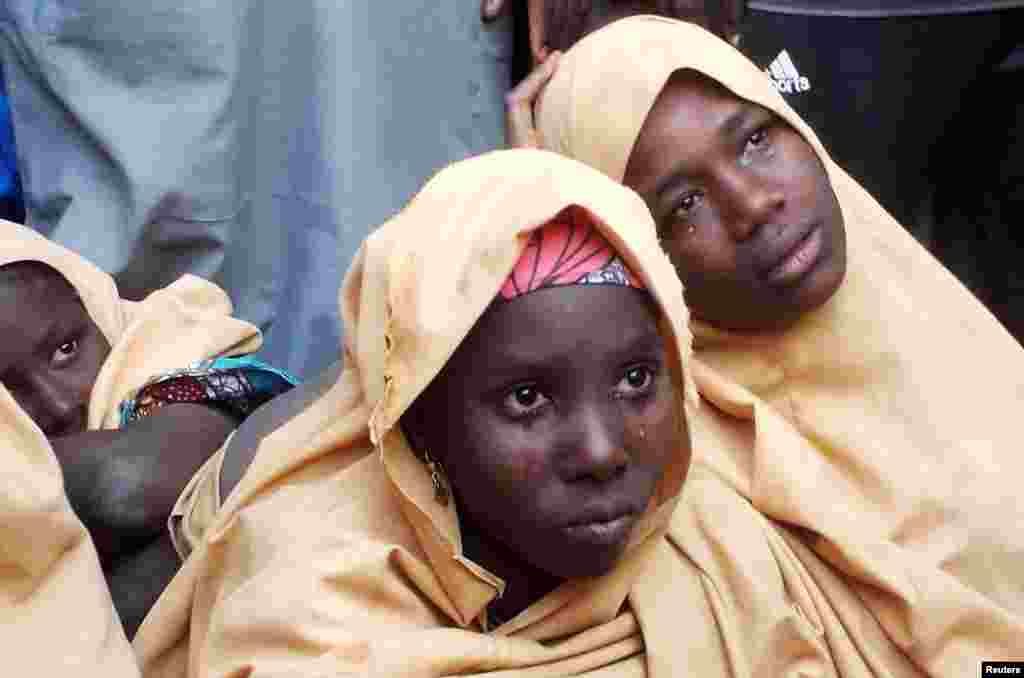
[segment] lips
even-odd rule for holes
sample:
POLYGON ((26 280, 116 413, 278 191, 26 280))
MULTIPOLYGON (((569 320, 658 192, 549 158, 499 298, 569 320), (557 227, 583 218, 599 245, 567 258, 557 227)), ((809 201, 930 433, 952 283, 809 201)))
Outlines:
POLYGON ((587 524, 573 525, 565 528, 565 533, 572 541, 585 543, 604 547, 613 546, 624 542, 635 522, 636 514, 627 514, 614 520, 603 522, 594 522, 587 524))
POLYGON ((600 546, 612 546, 625 540, 636 521, 639 513, 630 507, 598 507, 588 511, 584 511, 580 517, 575 519, 564 528, 564 532, 570 540, 600 546))
POLYGON ((567 523, 567 527, 571 527, 599 523, 607 523, 628 515, 635 513, 635 511, 631 506, 625 505, 607 505, 603 506, 595 506, 581 512, 578 517, 567 523))
POLYGON ((804 225, 787 227, 783 234, 772 241, 764 244, 755 255, 755 269, 760 277, 770 283, 789 283, 791 278, 798 277, 811 268, 820 254, 821 224, 813 222, 804 225))

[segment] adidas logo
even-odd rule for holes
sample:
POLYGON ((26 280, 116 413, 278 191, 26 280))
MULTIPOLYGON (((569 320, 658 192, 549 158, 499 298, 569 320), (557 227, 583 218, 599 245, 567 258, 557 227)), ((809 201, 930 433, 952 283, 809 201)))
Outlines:
POLYGON ((812 87, 809 79, 799 74, 792 59, 786 50, 782 50, 765 70, 776 90, 785 94, 789 94, 806 92, 812 87))

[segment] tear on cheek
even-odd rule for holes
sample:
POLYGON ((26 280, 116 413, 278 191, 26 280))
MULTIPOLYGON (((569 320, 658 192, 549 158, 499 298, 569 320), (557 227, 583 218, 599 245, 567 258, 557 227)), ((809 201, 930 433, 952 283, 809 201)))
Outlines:
POLYGON ((666 446, 671 447, 676 443, 680 429, 678 425, 676 409, 669 399, 662 398, 652 402, 640 413, 627 417, 625 424, 625 441, 628 449, 641 450, 651 454, 660 454, 666 446))
POLYGON ((656 432, 651 425, 650 418, 645 416, 632 416, 626 418, 625 435, 625 442, 627 447, 633 449, 646 447, 656 432))

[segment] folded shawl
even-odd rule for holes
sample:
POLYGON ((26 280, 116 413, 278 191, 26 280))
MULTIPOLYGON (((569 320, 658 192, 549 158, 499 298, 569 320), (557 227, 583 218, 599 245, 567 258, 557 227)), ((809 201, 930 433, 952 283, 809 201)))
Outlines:
MULTIPOLYGON (((703 401, 694 422, 694 460, 773 522, 765 525, 772 552, 760 571, 744 569, 754 547, 737 540, 718 541, 740 524, 722 512, 709 521, 701 542, 685 547, 726 596, 716 613, 725 649, 738 675, 748 675, 777 630, 765 620, 786 617, 788 602, 758 610, 748 588, 772 571, 782 571, 797 608, 823 638, 821 649, 780 659, 775 675, 795 671, 811 675, 905 675, 916 672, 951 677, 978 673, 982 659, 1024 659, 1024 501, 1019 490, 1024 464, 1016 418, 1024 411, 1024 351, 975 298, 830 158, 813 132, 787 105, 758 68, 729 45, 695 26, 662 17, 638 16, 616 22, 588 36, 566 53, 538 104, 537 121, 545 147, 582 161, 620 182, 644 120, 672 72, 687 68, 713 79, 738 96, 773 111, 806 138, 823 162, 843 212, 847 235, 847 274, 835 297, 782 333, 727 333, 694 319, 694 372, 703 401), (706 546, 708 562, 695 555, 706 546)), ((686 494, 693 510, 710 514, 709 498, 690 485, 686 494)))

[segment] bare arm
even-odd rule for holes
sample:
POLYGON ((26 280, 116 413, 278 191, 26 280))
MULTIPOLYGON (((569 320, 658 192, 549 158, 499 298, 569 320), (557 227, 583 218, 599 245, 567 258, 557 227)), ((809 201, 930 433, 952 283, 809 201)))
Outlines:
POLYGON ((114 557, 128 548, 138 547, 159 535, 165 528, 167 518, 178 496, 195 472, 220 446, 238 423, 232 416, 205 405, 180 403, 165 406, 152 415, 116 430, 89 431, 50 440, 65 475, 66 491, 73 507, 93 536, 105 565, 114 557))
POLYGON ((131 640, 147 614, 179 569, 180 561, 169 535, 165 533, 129 557, 121 559, 107 574, 107 580, 115 607, 119 614, 127 637, 131 640))

